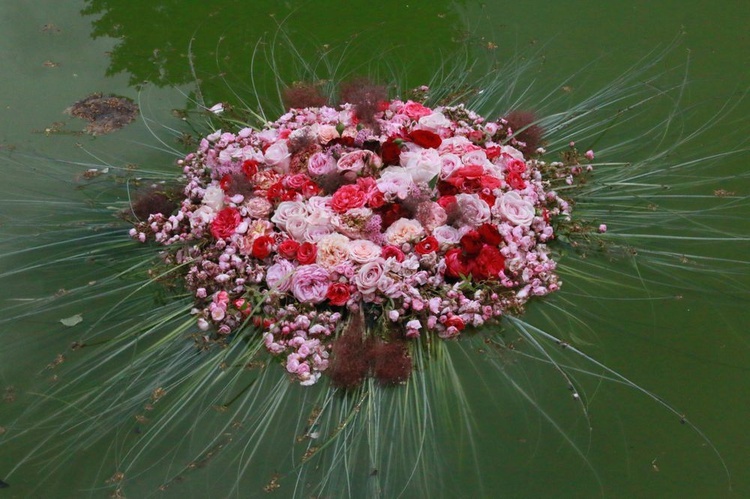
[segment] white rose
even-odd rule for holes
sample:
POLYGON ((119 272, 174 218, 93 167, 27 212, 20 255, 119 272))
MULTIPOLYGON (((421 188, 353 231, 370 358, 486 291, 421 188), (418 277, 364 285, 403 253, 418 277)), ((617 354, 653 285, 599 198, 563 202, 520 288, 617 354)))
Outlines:
POLYGON ((205 225, 211 222, 215 217, 216 213, 211 207, 204 205, 199 208, 193 212, 189 215, 190 219, 191 230, 201 225, 205 225))
POLYGON ((284 201, 279 204, 270 220, 281 229, 286 230, 286 223, 289 217, 294 216, 299 216, 306 217, 308 214, 305 203, 300 201, 284 201))
POLYGON ((420 128, 432 131, 437 132, 442 128, 449 128, 451 125, 451 121, 447 118, 440 112, 434 112, 429 115, 421 117, 418 121, 420 126, 420 128))
POLYGON ((427 184, 435 177, 439 174, 442 168, 442 161, 437 150, 433 149, 421 149, 421 150, 410 152, 402 152, 400 156, 401 165, 405 167, 408 172, 411 176, 414 183, 420 183, 427 184))
POLYGON ((218 212, 223 208, 224 204, 224 192, 219 186, 211 185, 205 189, 204 198, 203 196, 202 204, 209 207, 214 211, 218 212))
POLYGON ((511 191, 496 199, 494 209, 512 223, 519 226, 529 226, 535 215, 535 210, 533 204, 525 200, 515 191, 511 191))
POLYGON ((413 182, 411 174, 405 168, 401 167, 392 166, 383 170, 379 179, 377 179, 377 187, 383 194, 400 199, 407 199, 409 191, 413 186, 413 182))

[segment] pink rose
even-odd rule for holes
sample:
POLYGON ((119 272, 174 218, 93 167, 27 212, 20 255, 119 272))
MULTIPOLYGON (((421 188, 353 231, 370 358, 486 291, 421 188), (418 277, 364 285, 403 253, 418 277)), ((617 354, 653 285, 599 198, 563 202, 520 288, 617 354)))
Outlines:
POLYGON ((365 168, 369 155, 369 151, 356 150, 345 154, 340 157, 337 163, 337 168, 339 172, 347 172, 349 171, 357 173, 365 168))
POLYGON ((404 105, 399 111, 399 113, 407 115, 410 119, 416 120, 424 116, 432 115, 432 110, 419 103, 408 100, 404 105))
POLYGON ((336 170, 336 163, 333 157, 323 152, 315 152, 308 160, 308 172, 314 176, 323 176, 336 170))
POLYGON ((377 290, 378 282, 384 274, 384 269, 382 260, 381 259, 364 264, 354 277, 354 283, 360 292, 364 295, 372 294, 377 290))
POLYGON ((292 263, 285 259, 280 259, 277 263, 269 267, 266 273, 266 282, 269 288, 269 289, 281 292, 287 292, 291 287, 295 267, 292 263))
POLYGON ((298 266, 292 279, 291 290, 296 299, 304 303, 320 303, 325 299, 330 283, 330 277, 329 272, 322 267, 316 264, 298 266))

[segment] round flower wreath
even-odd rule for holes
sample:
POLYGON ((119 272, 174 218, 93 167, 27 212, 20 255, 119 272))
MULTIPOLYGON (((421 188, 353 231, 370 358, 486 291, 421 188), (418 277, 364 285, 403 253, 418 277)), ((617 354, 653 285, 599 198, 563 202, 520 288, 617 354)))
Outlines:
POLYGON ((555 237, 554 220, 569 220, 571 204, 553 190, 553 186, 571 184, 592 166, 581 166, 594 152, 567 154, 564 161, 548 163, 539 159, 544 149, 531 149, 508 119, 489 121, 462 106, 427 107, 416 101, 380 101, 369 119, 358 115, 356 104, 295 108, 260 130, 245 128, 235 134, 217 131, 202 139, 198 150, 179 161, 186 180, 178 210, 152 209, 129 233, 140 242, 152 240, 167 247, 163 254, 167 264, 184 269, 184 283, 195 299, 194 313, 204 342, 225 341, 241 328, 252 327, 262 335, 265 346, 303 386, 315 383, 325 371, 338 387, 356 387, 369 375, 389 384, 405 381, 412 371, 409 348, 420 339, 458 337, 465 329, 497 321, 503 314, 520 314, 528 299, 555 291, 560 285, 547 243, 555 237))

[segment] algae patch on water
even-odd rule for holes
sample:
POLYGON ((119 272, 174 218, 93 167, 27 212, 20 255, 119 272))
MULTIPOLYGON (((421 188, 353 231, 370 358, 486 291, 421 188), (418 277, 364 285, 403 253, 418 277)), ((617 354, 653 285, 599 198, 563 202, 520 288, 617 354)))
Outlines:
POLYGON ((113 95, 104 96, 100 93, 94 93, 75 103, 64 111, 66 114, 90 121, 85 130, 92 135, 101 135, 111 133, 134 121, 138 113, 138 107, 132 99, 113 95))

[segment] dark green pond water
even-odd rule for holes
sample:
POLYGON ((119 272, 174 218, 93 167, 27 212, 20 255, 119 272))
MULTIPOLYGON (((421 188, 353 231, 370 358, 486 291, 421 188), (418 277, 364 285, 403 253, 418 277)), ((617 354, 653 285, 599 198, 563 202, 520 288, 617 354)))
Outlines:
MULTIPOLYGON (((748 258, 750 226, 748 155, 750 64, 750 3, 741 1, 521 2, 363 2, 83 0, 4 0, 0 5, 0 147, 3 181, 0 187, 0 304, 8 317, 26 300, 109 276, 119 262, 69 263, 17 273, 12 271, 38 259, 64 258, 72 248, 52 244, 77 231, 80 219, 107 219, 108 215, 86 210, 109 196, 107 175, 87 180, 86 170, 125 167, 166 172, 184 148, 172 134, 194 132, 175 110, 196 109, 196 102, 271 106, 265 112, 274 116, 275 71, 288 83, 305 70, 342 79, 364 73, 405 88, 424 84, 456 61, 449 56, 462 51, 470 60, 530 65, 513 93, 522 104, 552 114, 580 101, 682 38, 649 72, 666 76, 650 83, 655 94, 671 85, 683 88, 642 107, 642 113, 598 146, 611 152, 603 161, 639 160, 685 137, 691 137, 669 157, 676 163, 736 150, 702 169, 661 173, 657 182, 672 186, 673 197, 662 197, 659 208, 675 215, 649 222, 646 209, 635 222, 618 212, 617 201, 603 218, 619 241, 659 251, 707 256, 700 272, 658 253, 650 256, 668 265, 649 265, 648 252, 640 260, 596 258, 571 266, 563 295, 531 307, 525 319, 551 331, 676 409, 676 415, 644 393, 604 379, 605 369, 585 363, 587 419, 557 373, 542 362, 521 357, 510 360, 501 382, 480 354, 455 357, 474 421, 473 449, 458 430, 441 427, 434 438, 458 441, 435 472, 450 485, 430 492, 435 497, 750 497, 750 275, 748 258), (87 123, 62 113, 68 106, 94 92, 127 96, 137 101, 143 115, 120 131, 97 137, 80 133, 87 123), (640 151, 637 146, 615 147, 653 126, 664 128, 664 142, 640 151), (660 124, 680 98, 679 111, 668 127, 660 124), (33 244, 47 245, 28 257, 21 252, 33 244), (660 234, 683 235, 690 239, 654 240, 660 234), (683 414, 699 431, 679 422, 683 414), (621 150, 640 157, 618 157, 621 150)), ((37 313, 0 323, 0 432, 11 438, 16 419, 48 373, 44 368, 80 334, 58 321, 82 312, 85 326, 97 310, 115 305, 105 296, 48 312, 40 302, 37 313)), ((0 448, 0 497, 109 497, 105 481, 117 469, 116 452, 102 455, 120 445, 115 436, 59 468, 30 463, 9 474, 34 445, 0 448), (39 488, 40 472, 48 480, 39 488)), ((220 460, 187 474, 181 482, 159 492, 153 478, 132 478, 125 490, 128 497, 289 497, 293 490, 285 484, 270 494, 261 489, 276 470, 270 461, 284 454, 285 442, 268 446, 239 482, 218 471, 220 460)), ((408 489, 403 496, 416 498, 425 492, 408 489)))

